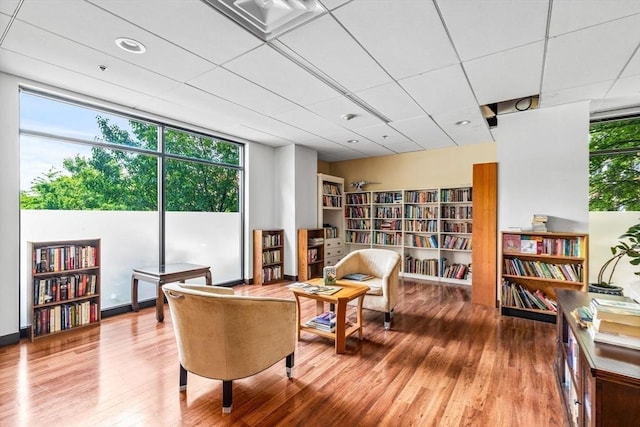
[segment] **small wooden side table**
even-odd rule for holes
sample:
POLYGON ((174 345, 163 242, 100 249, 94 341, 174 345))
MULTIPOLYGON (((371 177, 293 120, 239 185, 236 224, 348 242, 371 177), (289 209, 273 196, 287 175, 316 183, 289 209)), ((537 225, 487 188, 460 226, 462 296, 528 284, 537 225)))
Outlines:
POLYGON ((131 278, 132 300, 132 308, 136 313, 139 309, 138 298, 138 281, 140 280, 156 284, 157 289, 156 308, 156 318, 158 322, 163 322, 164 318, 164 295, 162 291, 162 285, 166 283, 180 282, 183 283, 188 279, 204 277, 206 281, 206 285, 212 285, 212 276, 209 266, 186 263, 174 263, 165 265, 153 266, 147 266, 133 269, 131 278))
MULTIPOLYGON (((334 339, 335 343, 335 350, 336 354, 346 353, 346 338, 351 335, 357 332, 359 340, 362 340, 362 308, 364 296, 369 289, 366 285, 355 284, 352 282, 337 280, 336 286, 343 288, 334 294, 328 295, 309 293, 301 289, 292 288, 295 297, 297 308, 297 336, 300 341, 300 331, 304 331, 329 338, 334 339), (323 331, 312 327, 306 326, 301 319, 300 298, 307 298, 316 300, 316 315, 324 313, 324 303, 326 302, 335 305, 336 313, 336 326, 334 332, 323 331), (358 298, 356 323, 347 327, 346 320, 346 316, 347 302, 358 298)), ((304 282, 316 285, 322 285, 322 278, 315 278, 304 282)))

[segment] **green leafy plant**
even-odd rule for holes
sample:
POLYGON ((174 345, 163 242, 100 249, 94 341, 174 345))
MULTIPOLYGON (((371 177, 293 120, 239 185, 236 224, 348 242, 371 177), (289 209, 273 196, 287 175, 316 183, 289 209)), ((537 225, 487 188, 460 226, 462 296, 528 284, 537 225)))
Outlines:
MULTIPOLYGON (((618 264, 622 258, 626 256, 630 258, 630 263, 634 266, 640 266, 640 223, 632 226, 623 234, 619 237, 619 241, 615 246, 611 247, 612 257, 603 264, 598 274, 596 286, 604 287, 613 287, 612 282, 612 278, 618 264), (611 267, 607 281, 603 280, 605 273, 609 267, 611 267)), ((633 273, 640 276, 640 270, 633 273)))

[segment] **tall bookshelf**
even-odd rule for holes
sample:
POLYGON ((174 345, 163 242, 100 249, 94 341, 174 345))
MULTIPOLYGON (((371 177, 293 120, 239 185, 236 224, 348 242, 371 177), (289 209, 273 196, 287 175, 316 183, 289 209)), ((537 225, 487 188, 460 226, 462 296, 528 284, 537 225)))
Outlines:
POLYGON ((31 273, 28 277, 31 322, 30 335, 31 340, 66 332, 76 328, 98 325, 101 319, 100 300, 100 239, 88 239, 84 240, 74 240, 28 243, 28 253, 32 262, 31 273))
POLYGON ((255 284, 260 285, 275 283, 283 280, 284 270, 284 231, 281 229, 275 229, 267 230, 255 229, 253 232, 253 280, 255 284))
POLYGON ((324 228, 298 229, 298 280, 303 281, 318 277, 322 277, 324 264, 324 228))
POLYGON ((470 284, 472 212, 472 186, 455 188, 432 188, 353 192, 345 193, 345 244, 350 251, 365 247, 379 247, 394 250, 401 254, 403 261, 401 272, 403 276, 462 284, 470 284))
POLYGON ((555 298, 557 288, 584 291, 588 288, 588 234, 564 232, 512 232, 502 231, 501 236, 502 247, 501 278, 502 282, 500 304, 502 314, 555 323, 556 319, 555 298))
POLYGON ((344 223, 345 219, 344 208, 344 178, 319 173, 317 181, 318 183, 318 212, 317 216, 318 220, 318 227, 324 228, 324 265, 335 265, 344 255, 344 223))

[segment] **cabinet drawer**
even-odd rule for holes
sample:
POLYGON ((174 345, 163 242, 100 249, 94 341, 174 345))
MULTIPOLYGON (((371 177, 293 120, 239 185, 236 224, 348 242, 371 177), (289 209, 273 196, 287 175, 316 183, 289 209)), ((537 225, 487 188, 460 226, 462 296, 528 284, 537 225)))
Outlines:
POLYGON ((337 264, 343 257, 344 256, 336 256, 329 258, 325 258, 325 266, 332 266, 337 264))
POLYGON ((338 257, 342 258, 344 251, 342 247, 328 248, 325 247, 325 258, 338 257))
POLYGON ((341 248, 343 245, 343 243, 341 239, 337 238, 333 239, 325 239, 325 248, 341 248))

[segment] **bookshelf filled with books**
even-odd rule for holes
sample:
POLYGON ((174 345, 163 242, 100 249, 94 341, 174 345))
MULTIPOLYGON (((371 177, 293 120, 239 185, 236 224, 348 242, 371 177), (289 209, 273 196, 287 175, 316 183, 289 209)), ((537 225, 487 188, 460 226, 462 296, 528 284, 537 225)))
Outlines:
POLYGON ((323 277, 324 259, 324 228, 298 229, 298 280, 303 282, 310 279, 323 277))
POLYGON ((268 230, 256 229, 253 232, 253 283, 259 285, 269 284, 282 281, 284 276, 284 231, 281 229, 272 229, 268 230))
POLYGON ((49 242, 28 242, 28 252, 32 261, 31 274, 27 276, 30 293, 31 320, 30 337, 32 341, 36 339, 82 327, 98 325, 101 319, 100 304, 100 239, 86 239, 49 242))
POLYGON ((587 234, 566 232, 501 232, 502 251, 501 274, 501 314, 509 315, 550 322, 556 322, 557 305, 555 297, 555 289, 560 288, 583 291, 587 289, 588 238, 587 234))
POLYGON ((345 207, 344 202, 344 178, 319 173, 317 178, 318 182, 318 211, 317 215, 318 221, 318 227, 324 228, 324 264, 328 266, 336 264, 344 255, 344 246, 345 216, 344 211, 345 207))
POLYGON ((404 260, 401 272, 403 276, 462 284, 470 284, 472 205, 472 187, 462 187, 460 188, 432 188, 354 192, 345 194, 345 243, 350 251, 365 247, 380 247, 394 250, 400 253, 404 260))

